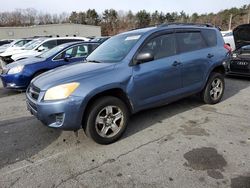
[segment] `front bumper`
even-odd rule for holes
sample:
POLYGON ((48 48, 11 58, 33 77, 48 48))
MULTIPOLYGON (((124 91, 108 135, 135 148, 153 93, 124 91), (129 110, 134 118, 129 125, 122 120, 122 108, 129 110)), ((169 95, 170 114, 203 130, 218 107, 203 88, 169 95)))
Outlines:
POLYGON ((31 80, 29 77, 22 74, 15 74, 11 75, 5 74, 1 74, 0 77, 2 81, 4 87, 8 89, 26 89, 28 86, 31 80))
POLYGON ((46 93, 40 92, 38 100, 34 100, 29 93, 29 88, 26 93, 26 97, 27 107, 28 109, 31 113, 33 115, 45 125, 52 128, 56 128, 64 130, 77 130, 81 128, 82 126, 82 120, 83 112, 81 108, 82 102, 82 98, 74 96, 70 96, 69 98, 64 100, 52 101, 46 102, 42 100, 42 96, 46 93))
POLYGON ((240 71, 236 72, 232 71, 228 71, 227 74, 227 75, 236 76, 246 77, 250 77, 250 73, 238 72, 240 71))

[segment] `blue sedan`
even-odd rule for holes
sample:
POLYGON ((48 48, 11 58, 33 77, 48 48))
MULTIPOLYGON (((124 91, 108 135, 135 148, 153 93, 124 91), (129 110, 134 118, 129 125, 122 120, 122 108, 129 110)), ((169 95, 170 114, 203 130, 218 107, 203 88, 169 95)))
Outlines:
POLYGON ((9 64, 3 68, 2 73, 0 76, 4 87, 10 89, 18 89, 22 90, 28 87, 29 84, 32 79, 40 74, 57 67, 66 65, 77 62, 83 61, 94 49, 98 47, 99 43, 93 42, 75 42, 71 43, 67 43, 56 47, 38 56, 17 61, 13 63, 9 64))

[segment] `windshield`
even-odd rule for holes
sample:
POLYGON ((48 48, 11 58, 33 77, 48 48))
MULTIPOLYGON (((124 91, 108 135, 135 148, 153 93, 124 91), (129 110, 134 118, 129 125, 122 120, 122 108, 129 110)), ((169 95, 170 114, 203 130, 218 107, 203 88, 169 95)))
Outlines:
POLYGON ((123 35, 119 36, 116 36, 111 38, 105 42, 101 45, 94 51, 88 56, 87 61, 107 62, 108 63, 118 62, 125 58, 125 57, 136 43, 139 39, 141 35, 123 35))
POLYGON ((39 39, 41 40, 37 40, 25 47, 24 50, 31 50, 38 46, 39 44, 45 40, 46 39, 39 39))
POLYGON ((62 46, 58 46, 53 48, 52 49, 45 52, 38 56, 36 57, 45 58, 46 58, 46 59, 52 56, 53 55, 57 54, 59 52, 66 47, 63 46, 65 45, 60 45, 62 46))
POLYGON ((231 33, 226 33, 224 36, 224 37, 233 36, 233 32, 229 32, 231 33))
POLYGON ((36 42, 38 40, 33 40, 29 42, 24 45, 23 48, 25 48, 32 44, 36 42))

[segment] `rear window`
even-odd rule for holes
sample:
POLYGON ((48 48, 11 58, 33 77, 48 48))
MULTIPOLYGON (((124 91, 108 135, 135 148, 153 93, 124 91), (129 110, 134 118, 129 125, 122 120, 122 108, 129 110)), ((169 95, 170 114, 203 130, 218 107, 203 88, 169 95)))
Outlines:
POLYGON ((178 47, 178 51, 181 53, 198 50, 208 47, 207 46, 206 42, 203 38, 200 32, 184 32, 180 33, 176 33, 176 38, 178 47))
POLYGON ((204 29, 203 31, 202 29, 202 33, 203 35, 205 40, 209 47, 212 47, 217 45, 217 38, 216 31, 211 29, 204 29))

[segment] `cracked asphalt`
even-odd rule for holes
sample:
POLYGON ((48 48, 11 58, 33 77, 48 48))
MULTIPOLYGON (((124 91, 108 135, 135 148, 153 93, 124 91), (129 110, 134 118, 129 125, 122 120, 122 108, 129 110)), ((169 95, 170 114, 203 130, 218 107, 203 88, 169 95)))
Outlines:
POLYGON ((24 93, 4 90, 0 84, 0 187, 28 187, 108 187, 188 187, 215 187, 250 188, 250 79, 231 77, 226 79, 226 91, 222 102, 212 106, 203 104, 194 96, 182 100, 165 106, 141 112, 133 116, 126 132, 122 139, 115 143, 107 146, 99 145, 90 140, 80 130, 77 137, 73 132, 64 132, 47 128, 26 111, 25 97, 24 93))

